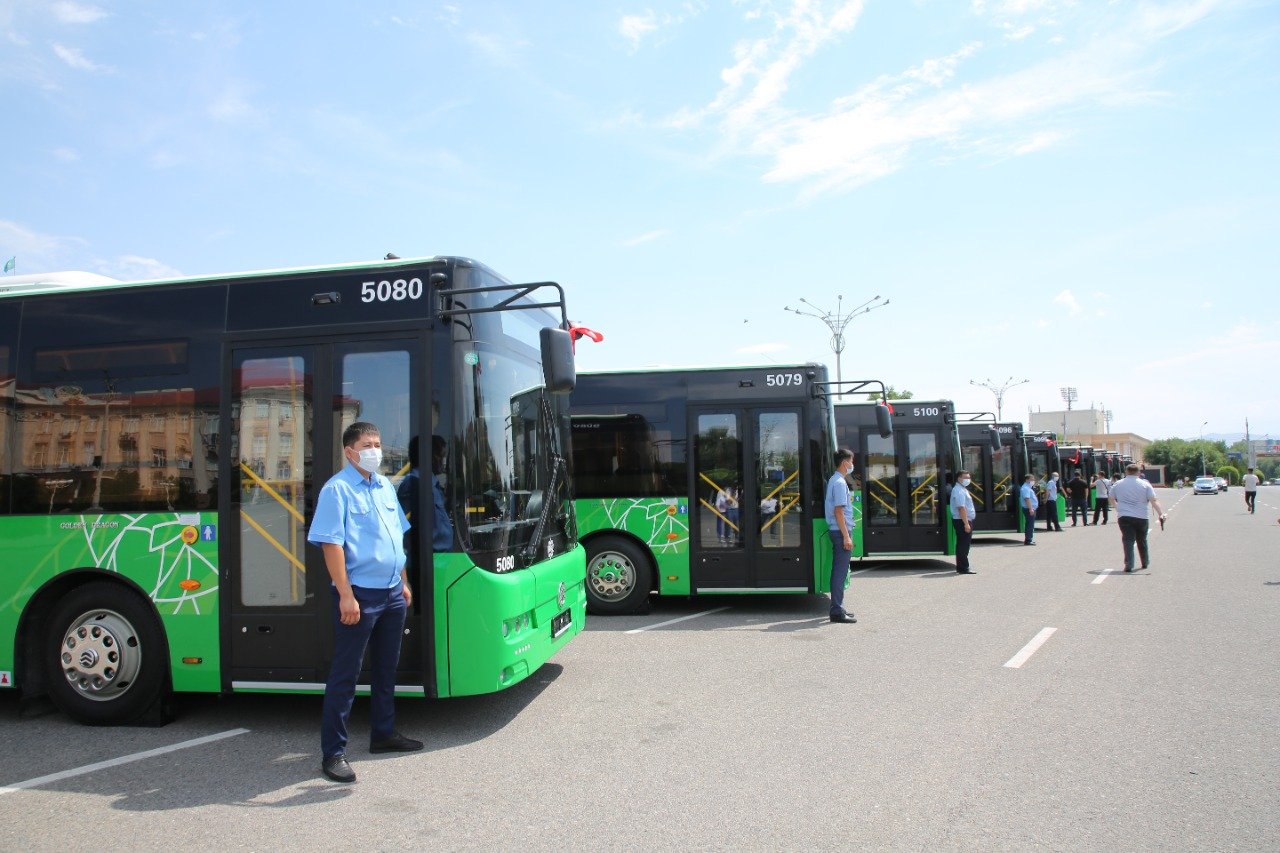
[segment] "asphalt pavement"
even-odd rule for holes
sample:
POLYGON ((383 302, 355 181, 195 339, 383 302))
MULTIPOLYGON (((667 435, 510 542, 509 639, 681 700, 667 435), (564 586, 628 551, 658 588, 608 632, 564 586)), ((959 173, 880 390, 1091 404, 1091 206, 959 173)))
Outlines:
POLYGON ((1015 539, 979 539, 971 558, 977 575, 958 577, 947 559, 856 564, 848 601, 860 622, 833 626, 823 597, 716 597, 660 601, 644 616, 590 618, 585 632, 531 679, 499 695, 451 700, 399 700, 399 728, 428 744, 421 754, 369 756, 364 700, 357 703, 350 756, 360 781, 345 787, 319 777, 317 697, 182 697, 177 721, 161 728, 88 728, 54 714, 19 720, 16 696, 0 692, 0 849, 450 849, 623 850, 862 848, 894 850, 1280 850, 1280 487, 1262 487, 1257 515, 1246 515, 1240 489, 1212 497, 1162 489, 1170 523, 1152 532, 1152 569, 1123 575, 1116 524, 1038 533, 1034 549, 1015 539))

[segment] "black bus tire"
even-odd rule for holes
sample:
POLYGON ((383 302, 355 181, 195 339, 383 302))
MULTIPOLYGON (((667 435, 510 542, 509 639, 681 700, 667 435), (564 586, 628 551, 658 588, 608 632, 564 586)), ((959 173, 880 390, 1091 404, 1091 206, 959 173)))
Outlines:
POLYGON ((78 722, 100 725, 122 724, 133 721, 154 704, 165 688, 166 657, 162 632, 148 604, 137 594, 115 583, 95 582, 75 589, 55 605, 49 619, 46 637, 43 645, 50 697, 60 709, 78 722))
POLYGON ((587 546, 587 567, 586 590, 588 611, 595 614, 617 614, 646 612, 654 573, 648 555, 632 541, 618 536, 601 536, 590 541, 587 546))

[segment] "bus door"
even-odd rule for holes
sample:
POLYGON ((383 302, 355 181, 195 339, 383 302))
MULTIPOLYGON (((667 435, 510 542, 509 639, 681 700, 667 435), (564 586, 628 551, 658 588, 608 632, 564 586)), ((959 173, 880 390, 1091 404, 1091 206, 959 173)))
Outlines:
POLYGON ((690 434, 694 437, 692 458, 693 470, 690 512, 691 587, 698 592, 761 590, 806 591, 812 589, 811 546, 805 534, 811 527, 806 504, 801 459, 803 428, 801 409, 780 407, 690 408, 690 434))
MULTIPOLYGON (((420 346, 417 340, 370 340, 340 342, 233 346, 230 353, 230 400, 226 416, 229 451, 222 502, 224 566, 229 567, 223 600, 229 613, 229 639, 224 645, 224 670, 235 689, 264 689, 274 682, 294 688, 324 684, 332 654, 332 594, 322 550, 306 542, 320 488, 346 464, 340 447, 343 429, 360 419, 379 426, 383 452, 382 471, 394 488, 408 471, 408 443, 418 422, 420 377, 412 375, 420 346)), ((423 685, 422 609, 416 599, 407 621, 397 684, 423 685)))
MULTIPOLYGON (((977 442, 966 440, 962 442, 962 459, 961 470, 967 470, 972 474, 969 489, 974 505, 975 516, 972 526, 973 531, 990 530, 995 526, 993 492, 995 485, 992 474, 992 452, 989 441, 977 442)), ((949 516, 949 508, 943 509, 949 516)))
POLYGON ((941 519, 942 501, 942 454, 945 450, 941 431, 938 427, 915 428, 895 424, 894 436, 883 438, 873 431, 863 431, 860 441, 864 464, 864 541, 866 555, 919 552, 945 553, 947 541, 941 519))

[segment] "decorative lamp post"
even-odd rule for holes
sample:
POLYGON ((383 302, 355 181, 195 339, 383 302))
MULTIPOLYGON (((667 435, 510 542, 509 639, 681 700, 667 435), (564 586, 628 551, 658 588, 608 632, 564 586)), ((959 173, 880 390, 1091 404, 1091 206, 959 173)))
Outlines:
POLYGON ((785 306, 784 310, 803 316, 816 318, 825 324, 832 333, 830 344, 836 357, 837 367, 837 388, 842 380, 842 353, 845 347, 844 330, 853 318, 889 304, 889 300, 878 295, 845 314, 842 307, 842 295, 837 296, 837 309, 833 312, 818 308, 803 298, 798 299, 808 310, 785 306))

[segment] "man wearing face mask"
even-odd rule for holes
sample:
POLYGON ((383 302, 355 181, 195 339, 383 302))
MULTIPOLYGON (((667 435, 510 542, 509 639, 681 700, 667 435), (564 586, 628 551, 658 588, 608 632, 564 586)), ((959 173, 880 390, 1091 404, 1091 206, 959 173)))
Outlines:
POLYGON ((956 535, 956 570, 958 574, 974 574, 969 565, 969 555, 972 538, 972 522, 975 516, 975 506, 968 488, 971 482, 971 472, 961 471, 951 492, 950 501, 951 522, 956 535))
POLYGON ((343 454, 348 464, 322 487, 307 540, 322 548, 332 587, 334 607, 334 654, 324 696, 321 732, 323 774, 336 782, 354 782, 356 777, 346 758, 347 725, 366 648, 370 651, 371 685, 371 752, 404 752, 422 749, 424 743, 406 737, 395 730, 394 696, 395 676, 411 589, 407 579, 403 537, 410 527, 390 482, 378 472, 382 461, 380 432, 373 423, 355 422, 343 432, 343 454))
POLYGON ((1058 472, 1053 472, 1046 481, 1045 488, 1046 497, 1045 501, 1046 509, 1046 531, 1062 532, 1058 516, 1058 508, 1059 476, 1058 472))

